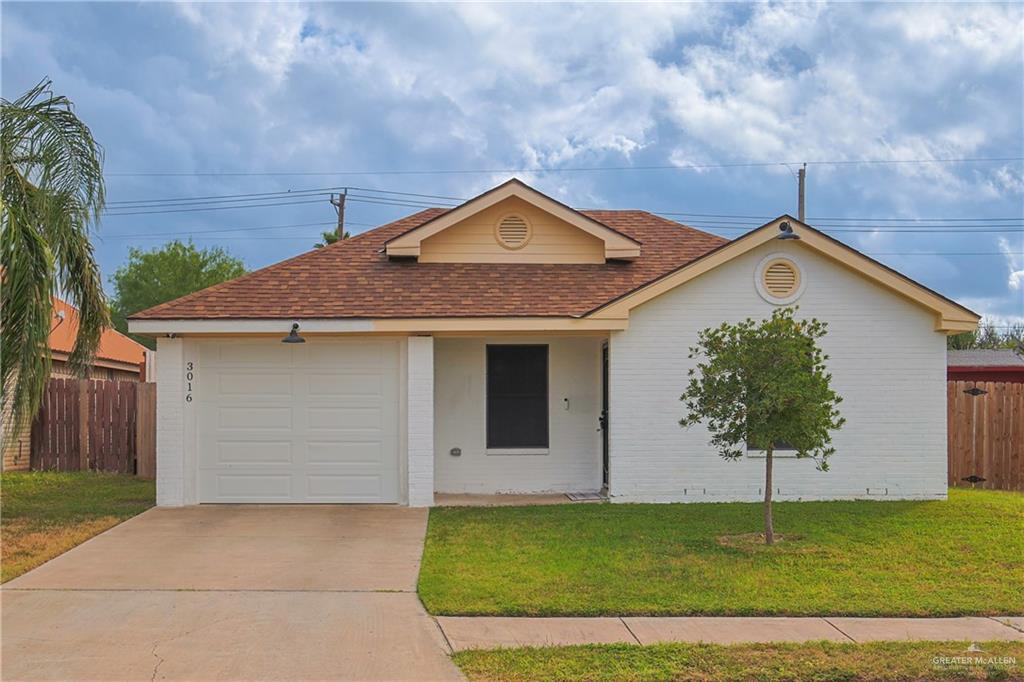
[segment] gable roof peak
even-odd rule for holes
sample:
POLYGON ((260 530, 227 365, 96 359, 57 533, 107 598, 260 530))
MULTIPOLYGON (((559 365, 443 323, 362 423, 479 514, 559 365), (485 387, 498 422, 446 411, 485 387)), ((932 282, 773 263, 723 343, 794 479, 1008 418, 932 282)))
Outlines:
POLYGON ((384 245, 388 257, 419 257, 422 241, 474 215, 510 198, 517 198, 599 239, 605 244, 605 259, 629 260, 639 257, 641 244, 638 240, 613 228, 602 222, 549 196, 514 177, 409 230, 388 240, 384 245))

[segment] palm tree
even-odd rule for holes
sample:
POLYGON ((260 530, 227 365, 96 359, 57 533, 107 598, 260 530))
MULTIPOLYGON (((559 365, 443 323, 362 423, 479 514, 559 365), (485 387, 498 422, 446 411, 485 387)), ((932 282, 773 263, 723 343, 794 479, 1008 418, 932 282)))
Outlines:
MULTIPOLYGON (((335 243, 340 240, 337 231, 326 231, 322 233, 322 241, 314 244, 315 248, 319 249, 335 243)), ((348 231, 343 231, 340 237, 341 240, 349 239, 351 235, 348 231)))
POLYGON ((110 325, 110 316, 89 235, 104 206, 104 183, 102 173, 102 150, 86 125, 75 115, 72 103, 64 96, 54 95, 47 78, 14 101, 0 100, 0 289, 0 367, 7 433, 21 427, 37 412, 50 370, 48 339, 53 319, 52 295, 59 293, 79 310, 79 331, 68 365, 81 374, 88 368, 104 328, 110 325))

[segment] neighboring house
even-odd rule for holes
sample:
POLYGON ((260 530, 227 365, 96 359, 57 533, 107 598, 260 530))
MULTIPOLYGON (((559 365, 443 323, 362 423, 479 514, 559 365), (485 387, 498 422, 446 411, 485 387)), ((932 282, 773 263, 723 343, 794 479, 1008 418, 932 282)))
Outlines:
MULTIPOLYGON (((145 381, 146 347, 113 329, 107 329, 102 334, 99 346, 88 373, 89 378, 125 381, 145 381)), ((54 296, 53 301, 53 319, 48 342, 51 352, 51 376, 57 378, 69 378, 74 377, 68 366, 67 361, 73 349, 79 328, 78 311, 74 306, 54 296)), ((2 463, 4 470, 29 469, 31 445, 30 427, 26 426, 18 435, 4 442, 2 463)))
POLYGON ((777 498, 943 498, 946 494, 945 335, 976 329, 978 315, 787 215, 731 241, 640 211, 576 211, 513 179, 451 210, 431 209, 137 314, 129 322, 133 332, 158 337, 158 505, 210 502, 382 502, 430 506, 436 493, 595 491, 605 488, 612 501, 685 501, 760 500, 764 462, 756 451, 736 463, 719 458, 704 427, 680 428, 690 347, 702 327, 766 316, 777 306, 800 305, 799 315, 827 320, 830 332, 822 341, 847 424, 836 434, 830 472, 818 472, 813 461, 781 457, 776 464, 777 498))
POLYGON ((968 350, 952 350, 948 352, 947 367, 947 378, 952 381, 1001 382, 1024 383, 1024 355, 1013 349, 972 349, 968 350))
MULTIPOLYGON (((146 347, 113 329, 106 329, 102 334, 98 348, 89 371, 89 378, 124 381, 145 381, 146 347)), ((75 307, 59 299, 54 297, 54 321, 49 338, 52 360, 51 376, 74 376, 67 365, 67 360, 73 350, 79 329, 78 312, 75 307)))

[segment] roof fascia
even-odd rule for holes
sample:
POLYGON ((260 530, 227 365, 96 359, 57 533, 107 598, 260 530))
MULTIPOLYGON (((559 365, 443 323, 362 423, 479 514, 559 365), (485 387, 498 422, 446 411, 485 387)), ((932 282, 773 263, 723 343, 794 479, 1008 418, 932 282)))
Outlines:
POLYGON ((203 319, 129 320, 129 327, 132 332, 149 336, 184 335, 286 335, 294 322, 300 325, 300 334, 365 334, 452 333, 597 332, 626 329, 626 319, 586 319, 567 317, 449 317, 443 318, 322 319, 203 319))

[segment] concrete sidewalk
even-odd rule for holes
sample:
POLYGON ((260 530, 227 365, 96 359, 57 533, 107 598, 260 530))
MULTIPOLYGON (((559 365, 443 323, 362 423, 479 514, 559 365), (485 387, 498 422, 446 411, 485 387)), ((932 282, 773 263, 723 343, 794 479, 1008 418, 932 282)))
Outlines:
POLYGON ((670 642, 699 642, 721 644, 818 641, 857 642, 909 640, 960 641, 1024 640, 1024 617, 989 618, 985 617, 935 618, 769 617, 600 617, 593 618, 442 617, 435 618, 453 650, 508 647, 622 643, 643 645, 670 642))

